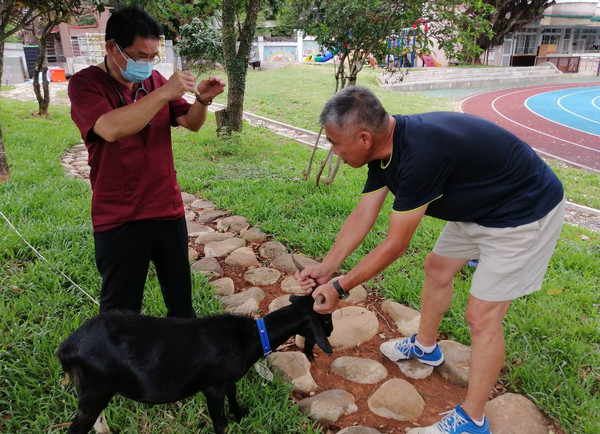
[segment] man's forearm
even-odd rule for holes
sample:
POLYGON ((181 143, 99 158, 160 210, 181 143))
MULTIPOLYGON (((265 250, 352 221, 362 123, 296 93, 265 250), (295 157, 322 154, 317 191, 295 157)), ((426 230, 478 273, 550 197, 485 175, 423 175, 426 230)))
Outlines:
POLYGON ((178 124, 192 131, 198 131, 206 121, 208 109, 208 105, 204 105, 197 101, 195 101, 190 108, 186 114, 177 119, 178 124))
POLYGON ((147 95, 135 103, 118 108, 106 113, 99 118, 94 126, 94 132, 108 142, 113 142, 123 138, 131 136, 137 133, 147 126, 150 121, 163 106, 168 103, 168 99, 165 98, 159 89, 147 95))
POLYGON ((405 253, 408 245, 404 244, 396 243, 388 239, 386 239, 362 259, 359 264, 340 280, 341 287, 347 291, 354 287, 367 281, 375 276, 386 268, 405 253))
POLYGON ((371 229, 376 219, 365 215, 357 207, 346 220, 339 232, 333 245, 323 260, 323 264, 327 267, 331 274, 337 270, 345 260, 362 242, 371 229))

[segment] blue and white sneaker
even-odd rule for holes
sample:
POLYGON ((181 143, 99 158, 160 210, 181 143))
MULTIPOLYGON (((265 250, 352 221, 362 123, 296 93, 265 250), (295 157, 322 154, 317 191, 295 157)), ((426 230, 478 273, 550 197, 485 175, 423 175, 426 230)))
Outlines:
POLYGON ((475 424, 469 416, 465 413, 460 405, 457 405, 454 410, 441 414, 445 414, 441 421, 436 424, 427 427, 411 430, 410 433, 427 434, 490 434, 490 430, 488 420, 484 416, 484 423, 481 427, 475 424))
POLYGON ((415 359, 424 364, 432 366, 438 366, 445 360, 438 344, 436 343, 435 348, 431 353, 425 353, 415 342, 416 333, 411 336, 411 337, 403 340, 386 342, 380 345, 380 352, 387 358, 395 362, 403 360, 415 359))

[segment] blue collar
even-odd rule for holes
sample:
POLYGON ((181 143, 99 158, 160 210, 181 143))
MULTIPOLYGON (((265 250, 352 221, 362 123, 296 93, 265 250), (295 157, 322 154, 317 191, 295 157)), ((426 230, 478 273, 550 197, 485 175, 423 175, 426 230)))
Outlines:
POLYGON ((270 345, 269 340, 264 321, 261 317, 255 320, 259 331, 259 335, 261 340, 261 344, 263 351, 263 360, 272 352, 270 345))

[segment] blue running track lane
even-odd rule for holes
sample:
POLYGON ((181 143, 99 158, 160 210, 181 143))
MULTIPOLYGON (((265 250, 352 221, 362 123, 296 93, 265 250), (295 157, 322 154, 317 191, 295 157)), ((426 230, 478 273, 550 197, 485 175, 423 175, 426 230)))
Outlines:
POLYGON ((525 102, 526 107, 534 113, 550 121, 581 131, 600 136, 600 86, 589 87, 573 88, 552 91, 538 94, 528 98, 525 102))

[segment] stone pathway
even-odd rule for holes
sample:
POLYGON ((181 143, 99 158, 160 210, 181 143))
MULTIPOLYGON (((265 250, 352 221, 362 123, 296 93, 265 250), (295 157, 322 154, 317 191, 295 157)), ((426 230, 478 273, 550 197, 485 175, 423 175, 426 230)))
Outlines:
MULTIPOLYGON (((330 356, 315 348, 316 360, 312 365, 299 348, 303 345, 301 336, 268 357, 273 370, 278 370, 293 386, 293 401, 303 413, 323 426, 325 432, 364 434, 375 433, 418 433, 418 426, 425 426, 439 420, 438 413, 450 410, 464 398, 468 378, 470 348, 452 341, 440 341, 446 361, 436 369, 412 360, 394 364, 379 354, 378 347, 384 340, 409 336, 417 331, 420 312, 392 301, 381 299, 360 285, 350 290, 351 297, 341 302, 340 307, 333 315, 334 330, 329 339, 335 353, 330 356)), ((252 227, 244 216, 230 216, 227 211, 218 209, 211 201, 183 192, 189 236, 189 249, 192 271, 209 275, 216 295, 226 311, 249 316, 264 314, 288 304, 289 294, 300 293, 301 289, 293 276, 296 269, 287 248, 256 227, 252 227)), ((486 406, 486 413, 493 433, 546 433, 558 431, 536 406, 524 396, 496 391, 486 406)), ((65 154, 62 163, 69 176, 86 179, 90 176, 85 145, 78 145, 65 154)), ((306 265, 316 262, 312 259, 295 253, 299 262, 306 265)))

